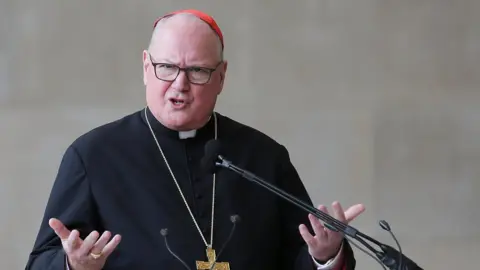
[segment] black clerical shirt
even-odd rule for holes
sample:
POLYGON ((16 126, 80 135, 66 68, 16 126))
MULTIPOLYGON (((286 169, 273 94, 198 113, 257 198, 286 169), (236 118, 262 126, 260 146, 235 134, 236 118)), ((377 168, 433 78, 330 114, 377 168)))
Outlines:
MULTIPOLYGON (((171 249, 175 252, 194 269, 196 260, 206 261, 205 245, 170 174, 149 129, 142 109, 121 119, 96 128, 79 137, 67 148, 60 165, 46 208, 43 220, 27 265, 26 269, 65 269, 65 257, 60 240, 48 225, 49 218, 58 218, 70 229, 78 229, 84 239, 93 229, 102 232, 106 230, 122 235, 122 241, 108 259, 104 269, 185 269, 168 251, 160 232, 161 228, 168 228, 168 239, 171 249)), ((239 215, 241 219, 228 245, 218 259, 222 262, 229 262, 232 270, 297 269, 316 269, 298 230, 300 223, 310 226, 306 213, 254 183, 248 181, 229 171, 223 170, 217 173, 216 181, 213 248, 218 252, 226 240, 232 226, 230 219, 231 215, 239 215)), ((258 131, 218 114, 218 137, 222 144, 222 153, 237 165, 254 173, 307 202, 312 203, 290 160, 287 150, 272 139, 258 131)), ((195 137, 181 140, 178 132, 166 128, 159 123, 147 108, 147 115, 157 139, 206 240, 210 243, 210 232, 212 205, 212 175, 202 174, 199 166, 206 142, 214 138, 214 117, 198 131, 195 137)), ((344 247, 347 269, 353 269, 355 262, 348 242, 344 247)))

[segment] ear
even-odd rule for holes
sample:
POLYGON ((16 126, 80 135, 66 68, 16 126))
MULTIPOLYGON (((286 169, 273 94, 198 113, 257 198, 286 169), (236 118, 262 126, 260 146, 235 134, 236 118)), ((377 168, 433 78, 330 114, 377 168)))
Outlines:
POLYGON ((145 49, 143 52, 143 77, 144 85, 148 84, 147 83, 147 78, 148 66, 150 62, 149 59, 149 54, 145 49))
POLYGON ((225 61, 224 62, 222 65, 222 69, 220 71, 220 92, 218 93, 219 95, 222 90, 224 86, 225 79, 228 65, 228 63, 229 62, 225 61))

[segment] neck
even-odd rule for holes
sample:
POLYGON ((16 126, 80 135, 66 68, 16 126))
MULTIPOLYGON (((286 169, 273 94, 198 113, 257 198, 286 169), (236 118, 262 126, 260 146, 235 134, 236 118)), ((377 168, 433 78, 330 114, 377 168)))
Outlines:
POLYGON ((210 114, 208 117, 197 124, 189 126, 176 127, 172 127, 165 124, 156 118, 157 120, 158 121, 167 128, 171 129, 178 132, 190 132, 203 128, 209 122, 212 117, 210 114))
POLYGON ((172 127, 163 123, 153 114, 148 106, 142 111, 142 117, 147 125, 150 125, 154 129, 156 133, 166 135, 177 138, 184 139, 195 137, 199 135, 205 134, 208 136, 214 135, 210 133, 214 132, 214 124, 212 120, 212 115, 210 115, 199 125, 184 128, 172 127))

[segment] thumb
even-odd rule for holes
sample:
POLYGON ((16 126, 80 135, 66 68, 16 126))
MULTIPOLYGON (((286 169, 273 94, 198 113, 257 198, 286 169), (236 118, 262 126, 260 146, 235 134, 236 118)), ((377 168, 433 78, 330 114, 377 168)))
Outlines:
POLYGON ((51 218, 49 221, 49 226, 54 230, 57 235, 61 240, 65 240, 69 237, 70 233, 70 232, 61 221, 55 218, 51 218))

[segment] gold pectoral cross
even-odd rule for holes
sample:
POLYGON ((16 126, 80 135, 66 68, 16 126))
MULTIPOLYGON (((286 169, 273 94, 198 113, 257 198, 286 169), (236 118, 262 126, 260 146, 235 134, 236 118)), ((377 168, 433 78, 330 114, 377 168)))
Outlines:
MULTIPOLYGON (((216 254, 214 249, 207 247, 206 254, 207 254, 208 262, 202 261, 196 261, 197 270, 209 270, 211 267, 216 258, 216 254)), ((230 270, 230 267, 228 262, 216 262, 214 267, 213 270, 230 270)))

